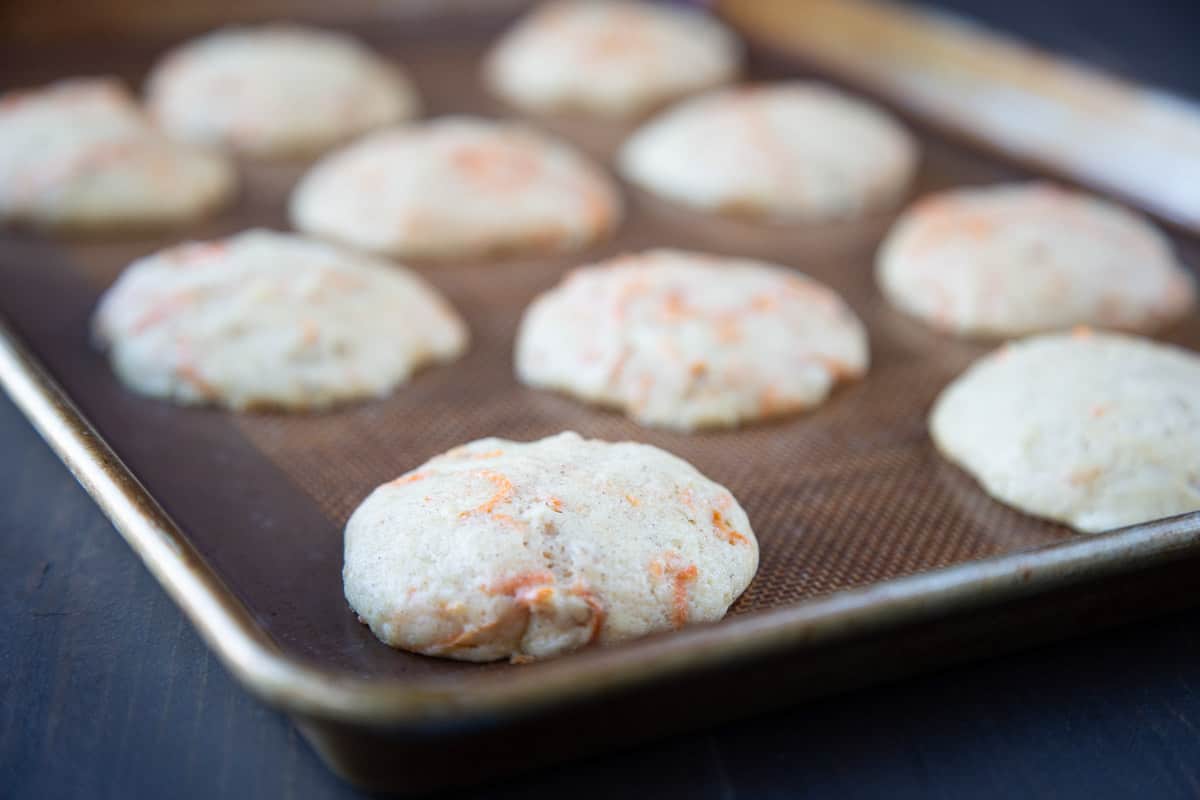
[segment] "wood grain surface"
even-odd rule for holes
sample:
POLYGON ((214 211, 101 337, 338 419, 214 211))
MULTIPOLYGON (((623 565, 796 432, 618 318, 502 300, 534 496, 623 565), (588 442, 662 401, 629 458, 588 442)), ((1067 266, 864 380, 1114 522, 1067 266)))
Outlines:
MULTIPOLYGON (((564 765, 461 796, 514 797, 570 796, 813 797, 1200 797, 1200 619, 1192 612, 971 667, 950 670, 595 759, 564 765)), ((234 684, 112 528, 6 399, 0 398, 0 730, 0 798, 358 797, 326 771, 284 718, 266 710, 234 684)), ((983 0, 957 0, 940 4, 972 11, 1044 44, 1195 96, 1200 95, 1197 13, 1166 2, 1093 4, 1084 1, 988 3, 983 0)))

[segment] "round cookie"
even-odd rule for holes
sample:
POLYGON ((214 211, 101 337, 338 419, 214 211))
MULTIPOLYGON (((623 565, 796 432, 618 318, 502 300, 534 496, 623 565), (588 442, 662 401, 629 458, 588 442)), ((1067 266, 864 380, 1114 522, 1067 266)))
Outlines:
POLYGON ((708 211, 760 218, 819 221, 854 217, 895 203, 904 193, 915 170, 917 148, 908 132, 882 109, 816 83, 792 82, 718 91, 687 100, 649 121, 628 140, 618 156, 622 175, 645 190, 681 204, 708 211))
POLYGON ((149 110, 164 130, 179 140, 223 146, 258 156, 294 157, 314 154, 365 132, 415 116, 419 100, 409 80, 399 67, 385 62, 352 37, 339 33, 288 25, 222 29, 186 43, 167 54, 151 73, 147 89, 149 110))
POLYGON ((215 153, 169 142, 149 123, 128 91, 114 78, 82 78, 61 81, 42 88, 9 92, 0 98, 0 222, 71 231, 143 229, 177 225, 202 217, 229 199, 236 182, 232 164, 215 153))
POLYGON ((980 360, 941 393, 930 417, 930 432, 941 453, 973 475, 992 497, 1028 513, 1065 523, 1082 532, 1097 532, 1200 509, 1200 355, 1145 339, 1080 330, 1072 334, 1047 334, 1011 343, 980 360))
POLYGON ((541 659, 560 655, 593 643, 611 643, 691 624, 718 620, 749 584, 758 566, 758 545, 746 515, 730 493, 679 458, 649 445, 585 440, 572 432, 527 443, 488 438, 459 447, 376 489, 355 511, 345 529, 344 589, 347 600, 363 622, 387 645, 424 654, 472 661, 541 659))
POLYGON ((436 259, 569 250, 583 246, 613 229, 620 216, 620 198, 611 180, 572 148, 523 126, 463 117, 453 117, 376 133, 323 159, 304 177, 292 195, 289 209, 294 226, 303 231, 367 250, 403 257, 436 259))
POLYGON ((865 328, 835 292, 796 272, 760 262, 671 250, 655 250, 576 270, 557 287, 539 296, 525 313, 517 338, 515 360, 517 376, 527 385, 560 391, 594 403, 619 407, 641 424, 688 430, 732 425, 810 408, 821 403, 838 381, 863 375, 869 362, 865 328))
POLYGON ((434 289, 405 269, 321 242, 263 230, 251 230, 225 240, 178 245, 134 262, 102 297, 94 318, 95 341, 107 350, 114 371, 132 390, 186 404, 209 403, 239 409, 258 407, 297 409, 322 408, 343 401, 386 395, 424 363, 452 360, 465 350, 468 335, 464 324, 434 289))
POLYGON ((606 0, 561 0, 543 5, 509 31, 488 55, 484 76, 495 92, 519 107, 542 113, 577 113, 590 116, 620 118, 640 114, 683 95, 729 82, 737 75, 742 56, 740 43, 722 24, 698 11, 664 5, 606 0))
POLYGON ((1150 331, 1192 309, 1196 297, 1193 282, 1173 256, 1166 238, 1138 216, 1100 199, 1040 182, 947 191, 922 199, 900 218, 880 249, 876 277, 885 296, 897 307, 943 331, 967 336, 1007 337, 1066 328, 1081 324, 1138 331, 1150 331))

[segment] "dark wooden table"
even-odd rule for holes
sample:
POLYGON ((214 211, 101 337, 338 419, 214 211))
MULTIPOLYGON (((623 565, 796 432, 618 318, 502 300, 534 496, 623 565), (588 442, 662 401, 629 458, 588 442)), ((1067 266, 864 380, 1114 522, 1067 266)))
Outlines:
MULTIPOLYGON (((473 794, 492 797, 588 796, 996 798, 1023 797, 1200 797, 1200 611, 1168 617, 981 664, 936 673, 561 767, 484 788, 473 794)), ((109 524, 6 398, 0 395, 0 798, 74 798, 353 797, 357 794, 328 773, 284 718, 263 708, 232 681, 109 524)), ((943 0, 944 6, 962 9, 1049 46, 1194 96, 1200 96, 1200 16, 1195 3, 1123 3, 943 0)))

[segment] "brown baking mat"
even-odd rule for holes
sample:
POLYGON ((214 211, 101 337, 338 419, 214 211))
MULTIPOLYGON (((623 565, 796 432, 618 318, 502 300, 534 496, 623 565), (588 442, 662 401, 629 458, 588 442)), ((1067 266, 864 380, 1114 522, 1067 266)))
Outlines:
MULTIPOLYGON (((734 492, 749 514, 762 547, 759 575, 721 627, 736 638, 739 617, 853 586, 1059 541, 1071 534, 1062 527, 1036 521, 989 500, 964 474, 939 459, 925 434, 925 415, 941 386, 987 348, 943 338, 888 309, 872 286, 872 253, 891 219, 890 213, 857 223, 784 227, 713 219, 668 206, 627 189, 628 220, 615 239, 575 256, 420 269, 468 319, 474 343, 465 359, 422 373, 388 399, 315 415, 231 415, 212 410, 179 408, 125 392, 88 344, 87 323, 97 295, 130 260, 179 239, 222 235, 258 224, 285 229, 284 200, 299 167, 255 165, 248 168, 239 204, 216 219, 178 235, 105 243, 53 244, 13 234, 0 239, 0 310, 227 584, 284 650, 363 675, 410 675, 511 667, 466 665, 394 652, 377 643, 348 610, 341 595, 341 528, 352 509, 374 486, 465 440, 491 435, 527 440, 571 428, 586 436, 646 441, 676 453, 734 492), (678 246, 770 259, 802 270, 841 291, 870 328, 873 364, 866 380, 838 390, 825 406, 807 415, 735 431, 685 435, 639 428, 618 415, 521 387, 512 377, 511 343, 523 306, 574 264, 651 246, 678 246)), ((414 69, 430 112, 506 113, 475 82, 482 38, 460 35, 456 41, 376 26, 366 38, 414 69)), ((86 52, 45 50, 6 75, 14 83, 34 83, 72 72, 114 72, 138 79, 160 47, 144 45, 86 52)), ((1021 177, 1019 173, 928 135, 917 193, 940 187, 1021 177)), ((554 125, 596 154, 608 156, 625 131, 616 126, 554 125)), ((1170 337, 1200 346, 1200 321, 1193 319, 1170 337)), ((1197 263, 1195 242, 1179 242, 1189 262, 1197 263)))

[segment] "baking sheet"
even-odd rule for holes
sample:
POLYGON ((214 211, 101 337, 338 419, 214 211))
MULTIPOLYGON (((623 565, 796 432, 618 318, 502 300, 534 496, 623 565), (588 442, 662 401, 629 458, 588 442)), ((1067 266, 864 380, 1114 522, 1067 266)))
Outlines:
MULTIPOLYGON (((732 651, 792 610, 797 621, 812 601, 895 578, 1041 548, 1050 564, 1057 546, 1076 539, 1066 528, 1024 516, 988 499, 965 474, 938 458, 925 433, 925 415, 940 388, 987 347, 942 337, 889 309, 873 287, 871 260, 892 213, 850 223, 786 227, 711 218, 664 204, 626 187, 627 220, 614 238, 582 253, 562 257, 417 267, 464 314, 474 337, 470 353, 457 363, 424 371, 388 399, 312 415, 232 415, 216 410, 180 408, 122 389, 88 339, 88 319, 98 295, 130 260, 182 238, 208 238, 259 225, 285 229, 285 195, 302 167, 248 164, 239 203, 211 221, 174 235, 106 242, 51 242, 16 233, 0 237, 0 314, 148 491, 282 659, 371 686, 439 687, 442 716, 466 710, 470 688, 515 674, 528 686, 542 674, 569 685, 572 668, 597 659, 633 674, 662 652, 675 633, 539 665, 469 664, 405 654, 385 647, 354 619, 341 594, 341 529, 350 512, 374 486, 461 442, 491 435, 527 440, 573 428, 585 436, 645 441, 678 454, 733 491, 749 514, 761 545, 760 573, 726 618, 697 639, 710 652, 732 651), (770 259, 806 272, 840 291, 871 330, 872 368, 864 381, 838 389, 826 404, 812 413, 732 431, 685 435, 639 428, 618 415, 520 386, 512 376, 511 341, 524 304, 574 265, 651 246, 675 246, 770 259)), ((457 112, 515 115, 484 93, 476 81, 478 59, 493 30, 486 25, 453 32, 378 25, 354 31, 413 70, 431 115, 457 112)), ((146 40, 113 47, 46 47, 2 73, 6 84, 38 83, 66 74, 114 72, 137 81, 167 42, 146 40)), ((1021 172, 938 137, 923 134, 923 162, 914 195, 936 188, 1024 177, 1021 172)), ((617 125, 587 126, 567 122, 550 127, 583 138, 583 147, 605 158, 626 131, 617 125)), ((1193 347, 1200 345, 1200 321, 1194 316, 1163 336, 1193 347)), ((1177 237, 1176 244, 1187 263, 1200 263, 1197 241, 1177 237)), ((866 607, 886 616, 889 598, 882 593, 866 607)), ((777 68, 760 63, 753 77, 769 78, 777 68)), ((936 609, 939 598, 930 586, 927 605, 936 609)))

